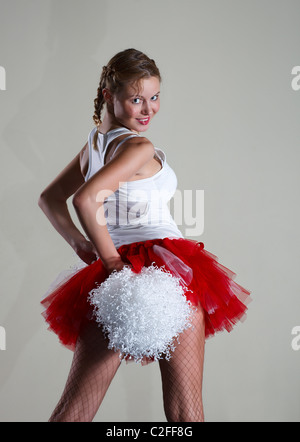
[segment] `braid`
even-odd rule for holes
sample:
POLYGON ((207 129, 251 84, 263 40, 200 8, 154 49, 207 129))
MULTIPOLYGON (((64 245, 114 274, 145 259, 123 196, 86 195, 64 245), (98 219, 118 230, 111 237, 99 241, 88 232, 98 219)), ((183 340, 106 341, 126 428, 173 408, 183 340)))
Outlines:
POLYGON ((93 119, 97 127, 100 125, 101 121, 101 113, 104 102, 104 99, 102 93, 101 81, 100 84, 97 90, 97 96, 94 100, 94 112, 93 119))
MULTIPOLYGON (((98 129, 102 121, 101 120, 101 114, 105 101, 103 96, 102 91, 105 86, 106 81, 106 72, 104 68, 106 68, 104 66, 101 76, 99 84, 97 91, 97 95, 95 99, 94 100, 94 112, 93 119, 96 125, 98 129)), ((98 131, 96 131, 94 137, 93 141, 93 145, 94 149, 97 149, 97 141, 98 131)))

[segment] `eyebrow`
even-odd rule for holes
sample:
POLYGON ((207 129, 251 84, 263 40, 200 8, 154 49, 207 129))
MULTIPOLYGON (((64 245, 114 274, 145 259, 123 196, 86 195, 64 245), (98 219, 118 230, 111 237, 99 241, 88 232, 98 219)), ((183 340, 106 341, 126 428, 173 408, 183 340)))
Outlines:
MULTIPOLYGON (((143 96, 139 94, 134 94, 130 96, 129 97, 129 98, 138 97, 142 97, 143 99, 143 96)), ((159 95, 160 93, 160 91, 159 91, 155 94, 150 96, 152 97, 156 95, 159 95)))

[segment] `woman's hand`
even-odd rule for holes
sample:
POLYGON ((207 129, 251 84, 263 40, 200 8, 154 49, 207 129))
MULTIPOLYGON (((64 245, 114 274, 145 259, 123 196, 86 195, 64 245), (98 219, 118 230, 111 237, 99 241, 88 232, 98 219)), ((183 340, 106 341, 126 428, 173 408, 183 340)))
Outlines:
MULTIPOLYGON (((77 241, 73 248, 75 252, 80 258, 82 260, 89 265, 95 261, 99 259, 97 252, 93 244, 89 241, 84 238, 78 241, 77 241)), ((127 264, 122 261, 120 254, 112 257, 106 260, 103 264, 107 271, 109 275, 114 271, 112 270, 120 271, 127 264)))
POLYGON ((97 252, 93 244, 89 241, 85 239, 82 239, 73 246, 73 248, 75 252, 80 258, 82 260, 87 264, 89 265, 93 263, 94 261, 98 260, 98 257, 97 252))
POLYGON ((126 263, 123 262, 120 255, 115 257, 114 257, 104 263, 104 265, 109 274, 110 275, 114 270, 118 271, 122 270, 126 263))

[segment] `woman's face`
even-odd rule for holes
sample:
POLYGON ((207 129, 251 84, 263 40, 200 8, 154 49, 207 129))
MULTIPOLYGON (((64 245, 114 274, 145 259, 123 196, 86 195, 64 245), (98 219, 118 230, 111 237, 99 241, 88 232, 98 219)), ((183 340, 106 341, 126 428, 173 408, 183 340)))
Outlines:
POLYGON ((160 107, 160 100, 159 96, 160 90, 160 80, 156 77, 150 77, 141 80, 138 93, 134 85, 126 85, 118 94, 114 94, 112 98, 114 116, 117 121, 124 126, 132 130, 139 132, 145 132, 149 127, 150 121, 158 111, 160 107))

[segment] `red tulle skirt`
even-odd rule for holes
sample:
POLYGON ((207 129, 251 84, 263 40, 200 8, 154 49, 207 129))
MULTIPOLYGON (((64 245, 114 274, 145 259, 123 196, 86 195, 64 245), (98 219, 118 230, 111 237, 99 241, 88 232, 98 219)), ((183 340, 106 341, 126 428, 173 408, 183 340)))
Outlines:
MULTIPOLYGON (((222 330, 230 331, 237 322, 244 319, 251 293, 234 281, 235 274, 219 263, 217 257, 204 249, 204 243, 182 238, 163 238, 131 243, 123 245, 117 249, 123 261, 131 267, 133 272, 140 273, 143 266, 147 267, 154 264, 165 269, 173 275, 180 278, 186 288, 185 297, 195 306, 201 306, 205 315, 205 334, 207 338, 222 330)), ((90 265, 86 265, 58 284, 56 288, 40 302, 44 308, 43 315, 51 330, 56 333, 61 343, 73 351, 79 334, 83 326, 93 318, 93 308, 89 301, 89 292, 106 279, 109 275, 100 259, 99 259, 90 265)))

